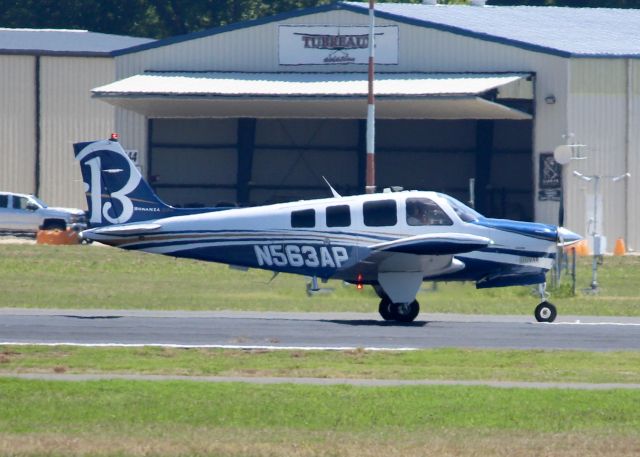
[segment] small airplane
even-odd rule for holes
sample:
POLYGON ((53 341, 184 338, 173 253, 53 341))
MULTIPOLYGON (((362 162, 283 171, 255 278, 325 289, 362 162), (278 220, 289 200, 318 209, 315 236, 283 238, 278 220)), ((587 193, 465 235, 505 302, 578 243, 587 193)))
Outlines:
POLYGON ((412 322, 421 310, 416 295, 423 281, 474 281, 477 288, 538 284, 542 301, 535 309, 534 317, 540 322, 553 322, 557 314, 556 307, 545 299, 545 274, 553 265, 558 245, 568 245, 581 240, 580 236, 564 228, 544 224, 487 218, 455 199, 442 193, 423 191, 400 191, 342 197, 328 184, 334 197, 244 208, 174 208, 162 202, 149 186, 117 140, 116 134, 111 139, 74 144, 75 159, 80 163, 87 197, 90 229, 81 232, 82 238, 125 249, 228 264, 233 266, 299 274, 312 278, 312 290, 318 289, 317 279, 338 279, 358 286, 371 285, 380 298, 379 313, 385 321, 412 322))

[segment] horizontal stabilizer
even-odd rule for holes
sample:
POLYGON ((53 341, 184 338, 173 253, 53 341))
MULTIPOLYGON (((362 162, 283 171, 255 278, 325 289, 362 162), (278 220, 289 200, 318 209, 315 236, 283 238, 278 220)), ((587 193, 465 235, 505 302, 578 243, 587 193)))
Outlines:
POLYGON ((493 242, 488 238, 474 235, 459 233, 437 233, 433 234, 425 234, 403 238, 389 242, 382 243, 370 246, 370 250, 379 251, 405 253, 420 255, 450 255, 464 253, 474 251, 485 247, 493 242))
POLYGON ((163 227, 159 224, 153 223, 146 223, 142 224, 136 224, 120 225, 108 226, 100 228, 94 229, 92 232, 96 234, 122 235, 133 234, 144 232, 149 232, 157 230, 163 227))

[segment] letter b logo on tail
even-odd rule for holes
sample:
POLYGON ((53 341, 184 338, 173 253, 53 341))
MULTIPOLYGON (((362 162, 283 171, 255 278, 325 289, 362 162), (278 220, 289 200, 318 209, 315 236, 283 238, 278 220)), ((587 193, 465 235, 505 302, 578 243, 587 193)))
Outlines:
POLYGON ((157 218, 161 212, 172 209, 161 201, 143 179, 138 169, 125 152, 119 143, 105 140, 95 142, 74 144, 74 151, 81 168, 90 216, 89 221, 92 226, 98 226, 148 220, 157 218))

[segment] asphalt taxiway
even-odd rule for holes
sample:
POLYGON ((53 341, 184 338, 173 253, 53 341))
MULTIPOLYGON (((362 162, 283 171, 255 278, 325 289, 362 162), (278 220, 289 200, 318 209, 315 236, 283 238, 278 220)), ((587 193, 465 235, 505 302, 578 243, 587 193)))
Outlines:
POLYGON ((0 309, 0 344, 53 344, 133 346, 144 345, 194 347, 332 349, 361 348, 385 350, 394 350, 449 347, 462 348, 545 349, 564 349, 598 351, 640 350, 640 318, 588 317, 564 316, 552 324, 541 324, 526 316, 489 316, 485 315, 421 314, 415 323, 405 324, 383 322, 377 314, 359 313, 199 312, 175 311, 65 310, 17 309, 0 309))

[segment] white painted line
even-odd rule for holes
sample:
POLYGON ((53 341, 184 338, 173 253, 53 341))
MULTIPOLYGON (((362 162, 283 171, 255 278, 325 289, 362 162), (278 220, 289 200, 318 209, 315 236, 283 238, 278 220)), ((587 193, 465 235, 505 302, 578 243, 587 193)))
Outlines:
POLYGON ((640 327, 640 323, 632 323, 610 322, 584 322, 577 321, 573 322, 562 322, 546 323, 552 325, 575 325, 596 326, 631 326, 640 327))
POLYGON ((62 346, 85 347, 129 347, 133 348, 146 347, 152 347, 196 349, 230 349, 253 350, 288 350, 311 351, 351 351, 355 350, 374 351, 416 351, 421 348, 404 347, 396 348, 347 346, 338 347, 326 346, 282 346, 260 345, 239 345, 193 344, 148 343, 90 343, 56 342, 49 343, 39 342, 0 342, 0 346, 47 346, 51 347, 62 346))

